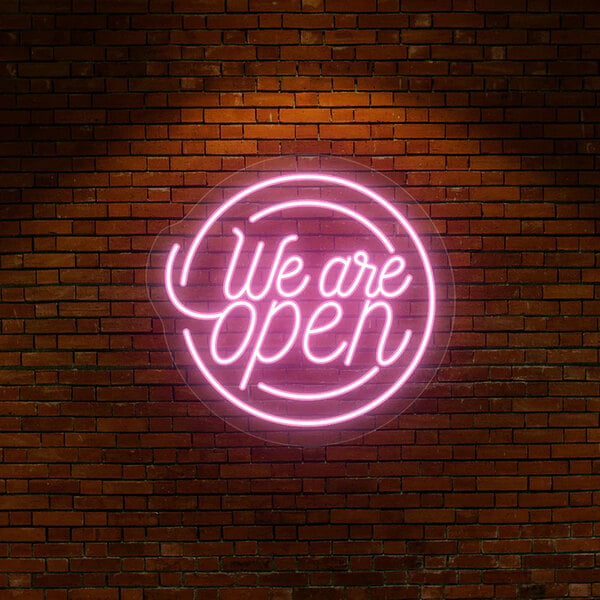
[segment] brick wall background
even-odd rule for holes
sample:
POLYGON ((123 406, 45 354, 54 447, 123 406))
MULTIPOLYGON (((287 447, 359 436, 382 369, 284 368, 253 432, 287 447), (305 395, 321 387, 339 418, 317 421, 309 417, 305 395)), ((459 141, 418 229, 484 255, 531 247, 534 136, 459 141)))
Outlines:
POLYGON ((598 205, 600 3, 586 0, 2 0, 0 42, 1 363, 0 376, 0 597, 5 600, 334 600, 450 598, 600 598, 599 270, 598 205), (343 445, 305 449, 272 446, 226 427, 188 392, 173 365, 145 288, 145 263, 155 235, 172 219, 181 219, 197 199, 197 191, 262 157, 320 153, 354 158, 403 182, 438 224, 456 272, 457 316, 447 362, 436 377, 439 396, 426 396, 384 430, 343 445))

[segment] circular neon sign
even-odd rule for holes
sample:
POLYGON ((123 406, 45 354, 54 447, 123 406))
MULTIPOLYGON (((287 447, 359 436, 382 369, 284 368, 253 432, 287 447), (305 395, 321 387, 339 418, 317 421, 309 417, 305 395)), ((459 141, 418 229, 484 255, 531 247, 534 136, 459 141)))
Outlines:
POLYGON ((172 352, 193 390, 206 381, 219 394, 220 401, 198 394, 216 413, 230 421, 242 415, 289 429, 319 430, 353 424, 363 416, 391 415, 385 405, 400 398, 404 409, 418 394, 414 388, 424 389, 423 377, 414 378, 433 339, 436 317, 436 284, 429 250, 431 245, 392 199, 394 188, 364 183, 345 173, 321 172, 257 173, 252 182, 215 188, 209 202, 200 203, 202 215, 186 222, 186 234, 168 235, 168 244, 163 242, 164 264, 162 279, 169 305, 161 304, 160 315, 174 319, 172 352), (182 349, 188 358, 181 362, 182 349))

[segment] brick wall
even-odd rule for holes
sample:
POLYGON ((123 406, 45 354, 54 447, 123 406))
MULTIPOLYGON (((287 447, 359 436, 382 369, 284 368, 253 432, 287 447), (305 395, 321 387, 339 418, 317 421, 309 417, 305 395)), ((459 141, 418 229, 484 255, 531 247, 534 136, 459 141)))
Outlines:
POLYGON ((3 0, 0 37, 1 364, 0 375, 0 597, 4 600, 288 600, 600 598, 599 270, 598 199, 600 3, 588 0, 3 0), (436 222, 448 249, 456 280, 456 322, 446 363, 438 373, 434 390, 384 429, 347 444, 318 448, 275 447, 227 427, 191 395, 175 369, 145 287, 145 262, 157 232, 189 212, 201 190, 262 157, 325 154, 356 159, 404 183, 436 222))

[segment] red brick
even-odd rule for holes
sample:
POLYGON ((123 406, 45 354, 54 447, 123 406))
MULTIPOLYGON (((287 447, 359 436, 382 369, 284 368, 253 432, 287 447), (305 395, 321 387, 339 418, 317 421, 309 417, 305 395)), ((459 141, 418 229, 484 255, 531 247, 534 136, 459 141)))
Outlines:
POLYGON ((69 595, 69 600, 117 600, 119 596, 119 590, 115 588, 112 589, 108 588, 101 589, 91 588, 84 588, 80 589, 70 590, 69 595))
POLYGON ((43 590, 34 590, 12 589, 6 589, 2 592, 5 596, 6 600, 43 600, 44 594, 43 590))
MULTIPOLYGON (((598 332, 597 129, 598 3, 591 0, 506 0, 349 0, 233 0, 5 1, 2 19, 2 185, 0 402, 0 587, 8 600, 153 600, 190 599, 435 598, 600 597, 593 557, 598 550, 598 332), (432 365, 414 375, 434 381, 402 415, 391 402, 389 414, 366 418, 367 427, 384 426, 370 435, 352 430, 353 441, 324 447, 324 431, 283 432, 265 425, 252 436, 234 407, 226 424, 187 388, 174 366, 164 337, 182 329, 172 318, 161 323, 147 297, 160 303, 161 258, 156 258, 146 286, 146 260, 158 232, 189 214, 198 220, 178 226, 192 235, 213 204, 194 205, 228 175, 272 155, 284 155, 300 169, 327 169, 325 155, 344 156, 387 174, 417 199, 405 212, 420 232, 426 212, 440 231, 454 269, 456 309, 451 345, 440 370, 432 365)), ((438 280, 440 329, 449 325, 446 281, 438 280)), ((324 236, 314 247, 331 248, 326 221, 309 225, 324 236)), ((291 365, 278 375, 283 383, 307 376, 291 365)), ((218 401, 209 384, 199 383, 196 390, 208 404, 218 401)), ((181 346, 174 362, 191 366, 181 346)), ((354 251, 357 241, 350 237, 337 245, 354 251)))

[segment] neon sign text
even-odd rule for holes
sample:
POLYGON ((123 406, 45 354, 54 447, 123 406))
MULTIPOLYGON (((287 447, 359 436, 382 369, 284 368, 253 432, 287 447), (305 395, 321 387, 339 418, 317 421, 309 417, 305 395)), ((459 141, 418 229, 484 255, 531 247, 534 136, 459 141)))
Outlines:
MULTIPOLYGON (((256 363, 274 364, 284 357, 295 343, 303 320, 298 303, 289 299, 298 297, 310 281, 310 275, 301 273, 305 262, 297 255, 284 258, 285 247, 298 240, 296 235, 290 235, 280 241, 263 288, 258 293, 253 281, 265 246, 264 240, 258 242, 243 285, 234 294, 231 290, 233 277, 245 238, 239 229, 233 228, 237 243, 228 267, 223 286, 223 294, 231 302, 219 313, 204 315, 186 310, 181 312, 200 320, 214 320, 210 342, 210 354, 215 363, 222 365, 234 364, 250 348, 249 356, 238 389, 245 390, 256 363), (226 358, 218 350, 220 333, 227 319, 240 309, 249 316, 247 333, 235 352, 226 358), (274 317, 284 312, 292 324, 288 337, 277 352, 267 356, 263 347, 274 317), (284 301, 272 300, 264 322, 257 327, 257 312, 253 303, 262 300, 271 292, 273 286, 284 301), (283 289, 283 282, 293 277, 297 280, 291 283, 292 289, 283 289)), ((401 344, 385 359, 384 354, 393 318, 393 308, 387 300, 370 301, 378 296, 388 299, 396 298, 403 294, 410 284, 412 277, 403 273, 407 262, 400 256, 394 255, 387 260, 380 270, 369 262, 368 252, 360 250, 352 256, 334 257, 326 263, 320 275, 318 288, 323 299, 335 297, 343 299, 356 292, 363 283, 365 299, 351 340, 342 342, 329 355, 317 357, 310 348, 310 338, 332 330, 344 318, 344 309, 339 301, 330 301, 320 304, 309 318, 302 337, 302 350, 306 359, 315 364, 330 363, 345 352, 344 365, 351 366, 367 317, 381 308, 385 316, 385 323, 377 345, 376 359, 380 367, 395 363, 409 342, 412 331, 406 328, 401 344), (391 291, 385 289, 387 281, 402 276, 402 282, 391 291), (323 314, 332 310, 335 316, 323 324, 317 325, 323 314)), ((172 286, 173 259, 167 265, 166 278, 169 297, 176 307, 183 307, 172 286)))

